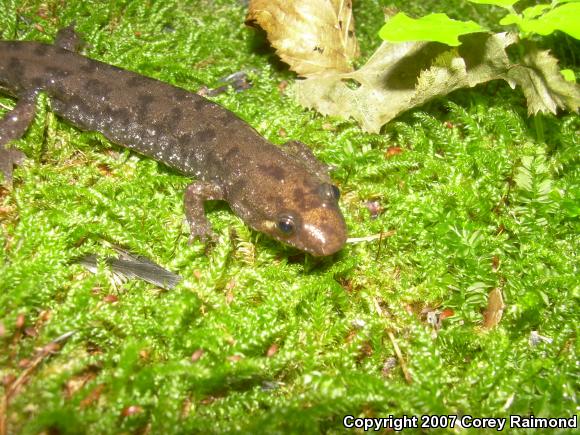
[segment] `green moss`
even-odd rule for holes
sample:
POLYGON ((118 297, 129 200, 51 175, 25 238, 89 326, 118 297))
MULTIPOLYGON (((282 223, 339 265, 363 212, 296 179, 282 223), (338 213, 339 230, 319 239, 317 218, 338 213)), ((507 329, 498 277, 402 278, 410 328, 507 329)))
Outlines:
MULTIPOLYGON (((322 160, 337 166, 334 176, 342 191, 342 206, 353 238, 386 232, 383 240, 349 245, 333 259, 313 260, 250 230, 221 203, 207 207, 220 240, 211 251, 198 244, 188 245, 181 195, 189 180, 162 166, 109 143, 98 134, 81 132, 53 116, 46 98, 39 102, 39 115, 26 137, 16 144, 31 157, 16 173, 15 189, 0 196, 0 324, 0 376, 21 374, 20 360, 34 356, 36 349, 68 330, 78 330, 61 351, 42 363, 10 405, 9 422, 13 432, 110 433, 150 430, 154 433, 231 432, 340 432, 344 414, 366 416, 439 414, 571 416, 577 412, 578 259, 579 116, 570 114, 542 117, 544 141, 539 141, 535 122, 526 116, 523 95, 495 83, 454 94, 400 117, 379 135, 364 134, 354 123, 331 120, 301 108, 277 86, 294 77, 261 48, 260 38, 243 26, 244 10, 239 1, 18 2, 8 1, 0 18, 1 37, 51 41, 57 29, 73 21, 88 40, 87 55, 191 89, 217 85, 219 78, 239 70, 252 70, 253 87, 245 92, 220 94, 215 100, 234 111, 276 144, 292 138, 308 143, 322 160), (179 273, 185 279, 176 289, 164 293, 142 282, 115 283, 102 266, 95 276, 71 263, 78 254, 109 251, 103 239, 118 243, 179 273), (496 330, 484 334, 480 328, 489 290, 501 286, 506 303, 504 316, 496 330), (436 335, 424 318, 427 310, 453 309, 436 335), (397 358, 387 331, 393 331, 414 382, 406 384, 397 358), (19 313, 38 334, 32 336, 16 331, 19 313), (554 340, 531 346, 528 341, 532 330, 554 340), (373 219, 365 203, 378 200, 383 212, 373 219), (190 358, 198 348, 205 351, 198 361, 190 358), (400 147, 402 153, 388 153, 389 147, 400 147)), ((380 1, 355 1, 358 35, 366 58, 380 42, 376 34, 382 22, 380 1)), ((474 16, 487 10, 463 1, 395 4, 412 14, 451 9, 462 12, 459 18, 495 21, 496 16, 474 16)), ((0 99, 3 110, 14 105, 9 98, 0 99)))

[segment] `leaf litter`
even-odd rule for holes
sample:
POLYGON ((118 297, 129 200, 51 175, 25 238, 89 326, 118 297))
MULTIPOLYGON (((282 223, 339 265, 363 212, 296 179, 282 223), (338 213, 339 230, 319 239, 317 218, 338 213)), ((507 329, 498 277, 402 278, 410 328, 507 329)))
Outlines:
POLYGON ((295 97, 301 106, 314 109, 324 115, 356 120, 364 131, 378 133, 383 125, 408 110, 461 88, 470 88, 492 80, 505 80, 513 88, 520 86, 527 101, 529 114, 556 113, 559 108, 577 111, 580 101, 580 87, 575 83, 566 81, 558 67, 558 61, 547 51, 540 50, 530 42, 519 44, 521 54, 516 62, 511 60, 506 50, 510 46, 520 42, 517 35, 510 33, 472 33, 460 37, 461 46, 451 47, 440 42, 418 41, 393 43, 384 41, 365 64, 355 71, 351 66, 358 54, 358 44, 355 37, 351 1, 325 0, 296 0, 291 2, 255 0, 250 3, 246 22, 265 30, 270 41, 283 61, 302 78, 294 84, 295 97))

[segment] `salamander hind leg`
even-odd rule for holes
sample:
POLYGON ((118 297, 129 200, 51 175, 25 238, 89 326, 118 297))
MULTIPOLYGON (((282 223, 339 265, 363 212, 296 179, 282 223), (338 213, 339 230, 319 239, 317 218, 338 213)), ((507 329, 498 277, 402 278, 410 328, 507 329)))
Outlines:
POLYGON ((204 204, 205 200, 220 200, 225 198, 221 187, 216 184, 199 181, 191 184, 186 188, 184 201, 186 217, 190 227, 190 234, 189 243, 191 243, 198 237, 203 243, 215 238, 210 224, 205 215, 204 204))
POLYGON ((14 108, 3 117, 0 121, 0 171, 4 176, 4 182, 9 185, 12 183, 12 178, 13 166, 22 163, 25 158, 25 154, 16 149, 6 147, 12 141, 21 138, 26 132, 34 117, 35 111, 36 93, 30 93, 19 100, 14 108))

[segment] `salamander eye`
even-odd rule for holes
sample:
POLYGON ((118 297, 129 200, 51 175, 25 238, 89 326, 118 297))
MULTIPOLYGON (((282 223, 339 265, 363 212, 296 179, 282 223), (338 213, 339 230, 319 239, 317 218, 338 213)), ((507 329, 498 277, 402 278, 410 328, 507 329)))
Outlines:
POLYGON ((340 191, 338 187, 334 185, 331 185, 332 190, 333 192, 334 198, 338 201, 340 197, 340 191))
POLYGON ((329 200, 333 200, 338 201, 340 197, 340 192, 337 186, 325 183, 320 186, 319 191, 319 192, 323 199, 329 200))
POLYGON ((295 219, 290 215, 283 215, 279 217, 277 225, 279 230, 285 235, 287 236, 292 235, 295 231, 295 219))

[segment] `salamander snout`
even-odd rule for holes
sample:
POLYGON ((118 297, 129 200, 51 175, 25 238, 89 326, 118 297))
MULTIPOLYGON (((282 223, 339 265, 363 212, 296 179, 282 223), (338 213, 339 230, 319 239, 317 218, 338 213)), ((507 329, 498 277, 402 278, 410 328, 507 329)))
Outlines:
POLYGON ((304 207, 298 207, 293 211, 286 211, 279 214, 275 221, 275 230, 270 232, 276 239, 316 256, 325 256, 334 254, 344 246, 347 236, 347 228, 342 214, 337 204, 339 193, 336 186, 324 183, 303 202, 304 207))
POLYGON ((325 256, 334 254, 342 248, 346 242, 347 234, 346 226, 342 215, 338 209, 327 212, 320 212, 316 215, 316 219, 310 220, 303 224, 301 234, 304 245, 302 249, 310 253, 315 256, 325 256))

